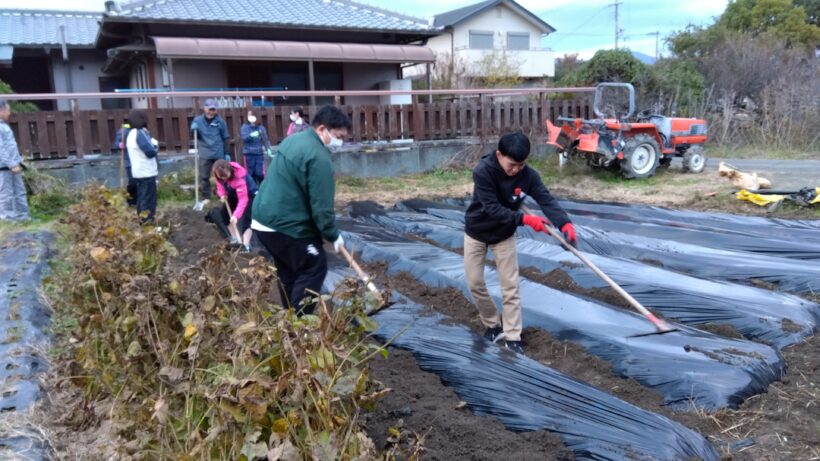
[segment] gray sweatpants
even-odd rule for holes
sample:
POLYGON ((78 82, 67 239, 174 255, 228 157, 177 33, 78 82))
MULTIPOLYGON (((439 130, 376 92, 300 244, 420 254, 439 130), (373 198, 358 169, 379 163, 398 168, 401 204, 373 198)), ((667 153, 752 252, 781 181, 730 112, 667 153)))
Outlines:
POLYGON ((198 167, 199 169, 201 200, 210 199, 212 195, 210 179, 211 177, 213 164, 219 159, 209 158, 200 158, 198 167))
POLYGON ((0 170, 0 219, 13 220, 26 219, 30 218, 26 192, 22 174, 16 174, 9 170, 0 170))

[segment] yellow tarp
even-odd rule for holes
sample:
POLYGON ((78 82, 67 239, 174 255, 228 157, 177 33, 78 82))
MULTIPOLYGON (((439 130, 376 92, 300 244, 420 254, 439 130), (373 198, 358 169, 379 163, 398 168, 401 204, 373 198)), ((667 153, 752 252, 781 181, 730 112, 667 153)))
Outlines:
POLYGON ((753 203, 760 206, 767 206, 773 203, 778 202, 783 200, 787 197, 783 195, 769 194, 764 195, 752 193, 745 189, 743 189, 735 193, 736 198, 753 203))
POLYGON ((805 205, 807 203, 811 205, 820 204, 820 186, 814 190, 814 197, 807 201, 807 199, 802 192, 807 192, 809 198, 812 196, 811 189, 802 189, 800 194, 789 195, 767 194, 758 194, 750 192, 745 189, 736 192, 735 196, 740 200, 747 201, 760 206, 767 206, 773 203, 779 202, 785 199, 795 200, 799 204, 805 205))

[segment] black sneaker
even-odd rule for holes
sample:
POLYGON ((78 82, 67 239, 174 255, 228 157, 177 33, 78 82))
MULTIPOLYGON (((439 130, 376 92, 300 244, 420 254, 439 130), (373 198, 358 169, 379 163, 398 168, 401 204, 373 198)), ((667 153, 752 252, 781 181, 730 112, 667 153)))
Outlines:
POLYGON ((524 352, 521 341, 506 341, 506 347, 510 350, 517 353, 523 354, 524 352))
POLYGON ((502 326, 498 325, 499 326, 491 327, 486 329, 483 335, 485 339, 489 341, 494 343, 500 339, 503 335, 503 330, 502 326))

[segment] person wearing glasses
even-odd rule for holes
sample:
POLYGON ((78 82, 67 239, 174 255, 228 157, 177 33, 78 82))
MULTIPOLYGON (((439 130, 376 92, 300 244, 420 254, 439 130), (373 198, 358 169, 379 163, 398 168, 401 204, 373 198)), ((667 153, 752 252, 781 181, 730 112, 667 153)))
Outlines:
POLYGON ((199 166, 200 188, 202 193, 203 205, 207 203, 211 197, 210 177, 213 166, 216 161, 221 159, 230 160, 229 154, 229 136, 226 122, 217 112, 216 101, 212 98, 207 98, 203 105, 203 113, 195 118, 191 125, 192 136, 197 136, 199 152, 199 166))

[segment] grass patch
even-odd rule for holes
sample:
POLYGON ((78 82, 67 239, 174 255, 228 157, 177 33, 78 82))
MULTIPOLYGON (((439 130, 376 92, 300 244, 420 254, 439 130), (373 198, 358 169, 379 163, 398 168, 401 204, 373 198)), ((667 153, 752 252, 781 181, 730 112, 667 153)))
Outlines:
POLYGON ((342 203, 355 200, 371 200, 383 203, 393 203, 404 199, 416 197, 427 197, 432 195, 447 195, 460 196, 465 194, 468 187, 471 191, 472 179, 472 170, 467 168, 448 169, 440 168, 426 173, 393 177, 371 178, 363 178, 344 176, 337 178, 337 201, 342 203))
POLYGON ((746 159, 785 160, 810 160, 808 159, 820 160, 820 146, 812 150, 805 150, 785 149, 766 147, 744 146, 746 147, 734 147, 707 145, 706 152, 708 157, 721 159, 732 158, 746 159))
POLYGON ((69 206, 78 201, 78 193, 67 186, 62 180, 41 171, 33 166, 29 166, 24 174, 24 180, 27 192, 30 212, 33 219, 42 222, 50 222, 65 212, 69 206))
POLYGON ((195 172, 193 167, 180 169, 180 171, 160 176, 158 180, 157 191, 157 197, 158 203, 166 204, 170 203, 189 202, 193 203, 194 197, 195 172))

